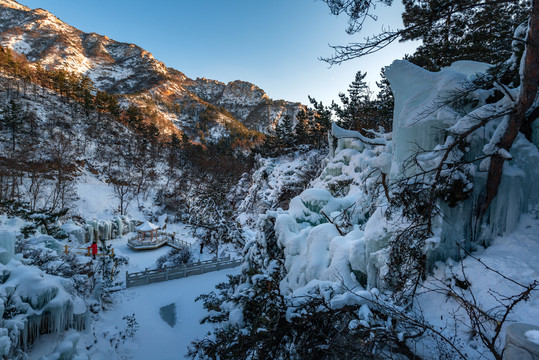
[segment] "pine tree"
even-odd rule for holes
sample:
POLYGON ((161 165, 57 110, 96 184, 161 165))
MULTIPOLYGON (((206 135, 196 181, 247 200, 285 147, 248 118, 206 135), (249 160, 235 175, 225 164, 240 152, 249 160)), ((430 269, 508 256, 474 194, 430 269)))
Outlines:
POLYGON ((319 102, 315 99, 309 96, 309 100, 313 107, 314 121, 310 125, 310 131, 312 142, 317 149, 320 149, 323 145, 327 143, 327 134, 330 129, 332 120, 332 112, 330 108, 323 105, 321 101, 319 102))
POLYGON ((121 111, 120 105, 119 105, 118 101, 117 96, 113 95, 109 95, 108 98, 108 102, 107 109, 112 116, 116 119, 119 119, 121 111))
POLYGON ((306 109, 302 109, 296 114, 296 118, 297 122, 295 128, 295 132, 296 140, 298 144, 305 144, 309 143, 308 123, 313 116, 313 113, 307 107, 306 109))
POLYGON ((292 118, 288 115, 285 115, 282 119, 276 126, 275 131, 275 135, 278 141, 278 146, 281 148, 291 148, 294 144, 294 136, 293 134, 294 126, 292 118))
POLYGON ((375 103, 376 111, 378 114, 378 125, 383 127, 384 131, 391 132, 392 130, 393 111, 394 105, 394 99, 393 94, 391 90, 390 85, 385 75, 384 69, 382 69, 380 74, 381 80, 376 83, 379 89, 379 91, 374 102, 375 103))
POLYGON ((342 105, 333 102, 331 108, 337 117, 340 126, 347 129, 361 130, 365 128, 373 128, 371 113, 373 109, 373 104, 371 100, 371 92, 369 87, 364 80, 367 73, 363 73, 358 71, 353 82, 349 86, 348 91, 348 95, 344 93, 339 93, 339 97, 342 105))
MULTIPOLYGON (((355 76, 354 80, 349 86, 348 90, 350 102, 353 102, 357 103, 363 100, 369 100, 371 96, 371 92, 369 87, 364 80, 367 74, 367 73, 362 74, 362 72, 358 71, 355 76)), ((346 96, 342 93, 338 96, 342 98, 346 96)))
POLYGON ((525 0, 484 2, 475 0, 404 0, 405 10, 402 16, 405 27, 410 29, 402 35, 402 40, 422 40, 422 44, 409 59, 418 65, 432 71, 436 71, 458 60, 470 60, 481 61, 493 64, 504 62, 511 57, 511 42, 516 28, 527 19, 530 8, 530 1, 525 0))
MULTIPOLYGON (((510 53, 510 44, 514 30, 530 15, 530 0, 402 0, 406 10, 403 15, 404 28, 399 30, 391 29, 366 37, 364 42, 345 45, 331 46, 335 51, 335 55, 322 59, 331 64, 336 64, 373 53, 397 40, 405 41, 420 38, 424 43, 411 58, 418 64, 432 70, 436 70, 456 60, 464 59, 485 61, 491 63, 505 61, 510 53)), ((335 15, 345 13, 349 19, 348 34, 360 33, 367 18, 376 18, 371 13, 371 8, 380 3, 390 6, 394 0, 323 0, 335 15)))
POLYGON ((137 129, 141 126, 143 119, 143 115, 139 108, 133 105, 130 105, 125 112, 125 113, 127 124, 133 128, 137 129))
POLYGON ((22 118, 23 118, 22 108, 20 104, 14 100, 12 98, 4 107, 2 110, 2 126, 8 130, 10 134, 11 142, 11 150, 13 154, 16 148, 16 144, 20 134, 23 124, 22 118))
POLYGON ((101 114, 106 111, 108 110, 109 101, 109 97, 107 93, 102 91, 97 91, 95 96, 94 103, 95 109, 97 110, 98 116, 98 121, 102 120, 101 119, 101 114))

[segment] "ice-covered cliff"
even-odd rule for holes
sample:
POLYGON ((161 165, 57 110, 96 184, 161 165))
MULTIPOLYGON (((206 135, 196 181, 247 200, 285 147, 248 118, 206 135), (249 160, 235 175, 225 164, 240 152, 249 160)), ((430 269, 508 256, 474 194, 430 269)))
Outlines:
POLYGON ((487 145, 504 119, 500 114, 512 103, 508 96, 494 102, 489 98, 494 92, 480 89, 469 91, 470 81, 487 69, 488 65, 471 62, 462 62, 437 73, 428 72, 406 61, 396 61, 386 70, 395 98, 393 133, 389 135, 379 135, 373 139, 334 126, 333 135, 338 140, 327 165, 313 188, 305 191, 291 201, 289 211, 267 212, 267 218, 274 219, 277 242, 283 253, 286 276, 281 282, 281 290, 289 294, 322 281, 344 284, 348 289, 386 287, 391 242, 410 223, 401 213, 388 214, 388 204, 398 186, 416 181, 418 174, 428 173, 441 164, 441 178, 447 173, 454 177, 463 176, 462 183, 452 182, 451 193, 466 194, 457 202, 438 200, 436 204, 437 215, 432 219, 432 233, 423 246, 429 269, 436 261, 458 256, 459 246, 471 249, 490 244, 496 236, 512 232, 523 214, 531 213, 534 218, 539 210, 539 183, 533 180, 539 178, 539 152, 537 147, 520 133, 510 152, 513 159, 506 163, 498 195, 483 218, 479 219, 477 213, 486 182, 485 164, 488 153, 487 145), (478 121, 489 116, 485 127, 468 135, 460 149, 445 153, 455 139, 478 121), (450 172, 459 162, 459 172, 450 172))
POLYGON ((257 235, 245 245, 245 259, 241 276, 232 279, 221 291, 218 302, 211 295, 207 304, 210 319, 222 325, 215 333, 217 347, 233 338, 236 342, 255 341, 254 353, 267 344, 283 347, 274 351, 295 358, 302 358, 318 351, 329 358, 357 352, 359 358, 390 358, 397 354, 428 359, 451 358, 475 359, 496 358, 502 349, 505 325, 510 321, 539 323, 528 315, 537 314, 538 294, 532 291, 538 284, 537 254, 539 239, 534 235, 539 227, 539 183, 532 181, 539 176, 537 146, 521 133, 508 153, 498 194, 482 218, 477 211, 483 200, 489 157, 514 101, 511 95, 519 89, 484 89, 486 82, 473 82, 488 68, 485 64, 462 62, 436 73, 428 72, 406 61, 395 61, 385 72, 396 97, 392 135, 371 132, 368 136, 333 125, 328 159, 320 176, 305 190, 291 200, 288 210, 272 210, 259 217, 257 235))

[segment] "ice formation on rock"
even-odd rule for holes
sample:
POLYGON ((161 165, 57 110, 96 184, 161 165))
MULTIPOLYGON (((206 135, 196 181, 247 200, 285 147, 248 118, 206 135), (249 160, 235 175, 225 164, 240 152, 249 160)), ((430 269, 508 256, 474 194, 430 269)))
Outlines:
POLYGON ((81 226, 75 224, 71 221, 66 222, 61 228, 68 234, 70 240, 74 240, 80 243, 92 242, 95 240, 109 240, 126 234, 135 230, 135 221, 125 216, 118 216, 112 220, 92 220, 81 226))
MULTIPOLYGON (((87 323, 86 306, 73 292, 73 286, 71 280, 46 274, 37 267, 24 265, 21 261, 14 259, 13 251, 15 238, 10 232, 4 231, 0 233, 0 270, 1 274, 0 299, 0 313, 2 317, 0 328, 0 354, 11 357, 21 345, 24 350, 42 334, 49 333, 59 333, 67 329, 72 328, 83 330, 87 323), (78 307, 75 312, 75 302, 78 307)), ((40 239, 45 241, 44 237, 55 240, 47 236, 41 236, 40 239)))
MULTIPOLYGON (((393 180, 403 176, 415 169, 403 167, 406 161, 417 149, 432 150, 446 142, 448 135, 448 130, 455 134, 463 133, 482 117, 490 116, 511 105, 510 98, 505 98, 494 104, 487 104, 486 100, 490 92, 483 90, 472 91, 464 100, 465 104, 458 107, 449 103, 456 95, 464 93, 469 85, 469 81, 488 68, 488 65, 471 61, 459 62, 448 68, 434 74, 405 61, 395 61, 387 70, 386 74, 395 96, 394 125, 393 139, 394 147, 392 157, 391 176, 393 180)), ((470 240, 487 245, 492 237, 514 230, 521 214, 535 209, 539 203, 539 184, 528 180, 539 177, 539 150, 520 133, 511 150, 513 160, 506 162, 498 194, 481 223, 474 223, 476 209, 486 182, 487 174, 481 167, 474 164, 473 173, 474 192, 471 198, 451 208, 444 204, 440 204, 445 215, 441 231, 443 235, 432 259, 437 260, 456 255, 455 243, 470 240)), ((506 117, 501 117, 488 124, 483 134, 474 133, 467 138, 470 144, 466 157, 470 160, 484 154, 486 146, 496 130, 496 126, 504 121, 506 117)))
MULTIPOLYGON (((471 61, 458 63, 434 74, 406 61, 396 61, 385 71, 395 95, 393 133, 374 140, 366 138, 356 132, 333 127, 333 136, 338 139, 335 149, 330 149, 329 161, 312 189, 306 190, 290 202, 289 211, 268 211, 266 217, 274 220, 277 242, 283 253, 286 276, 281 282, 281 290, 288 294, 311 288, 322 280, 339 283, 350 289, 385 287, 384 277, 387 272, 388 241, 401 225, 397 220, 389 220, 383 215, 388 200, 380 184, 383 180, 389 185, 420 170, 415 166, 405 166, 406 162, 420 148, 434 155, 418 159, 425 166, 436 166, 441 160, 436 151, 452 140, 451 135, 463 133, 481 116, 490 115, 511 104, 507 97, 492 105, 485 101, 492 93, 484 90, 474 90, 461 97, 458 106, 452 100, 456 94, 463 94, 472 79, 487 69, 488 65, 471 61)), ((477 222, 476 209, 485 186, 487 174, 479 163, 472 163, 469 168, 473 185, 471 196, 452 207, 440 202, 443 215, 434 225, 434 236, 428 240, 428 267, 438 260, 457 256, 459 242, 470 248, 476 245, 488 245, 493 237, 513 230, 522 214, 539 210, 539 182, 529 180, 539 178, 539 150, 520 133, 510 152, 511 160, 506 162, 498 195, 481 221, 477 222)), ((469 145, 464 157, 469 160, 484 155, 496 130, 504 120, 501 116, 490 121, 484 131, 474 133, 467 138, 469 145)))
POLYGON ((7 265, 13 257, 14 253, 14 236, 10 233, 6 231, 2 231, 0 234, 0 264, 7 265))
POLYGON ((80 338, 79 334, 75 333, 68 336, 61 342, 57 345, 53 353, 45 357, 42 357, 41 360, 68 360, 73 359, 75 354, 76 354, 76 350, 77 344, 80 338))

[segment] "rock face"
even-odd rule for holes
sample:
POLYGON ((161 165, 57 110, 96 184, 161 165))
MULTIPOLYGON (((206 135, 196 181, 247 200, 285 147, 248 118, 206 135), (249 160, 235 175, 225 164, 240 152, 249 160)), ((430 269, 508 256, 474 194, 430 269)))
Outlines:
POLYGON ((219 110, 225 109, 250 130, 268 132, 285 114, 294 117, 302 105, 281 100, 277 101, 271 100, 262 89, 253 84, 242 81, 234 81, 227 84, 214 80, 202 79, 192 80, 182 73, 155 59, 152 54, 133 44, 117 42, 107 37, 94 33, 85 33, 65 23, 47 11, 40 9, 31 9, 11 0, 0 0, 0 44, 26 57, 31 63, 40 64, 49 69, 62 69, 88 76, 98 89, 128 97, 130 102, 147 102, 148 97, 163 99, 169 104, 178 104, 182 110, 180 114, 162 107, 158 108, 162 118, 173 123, 184 132, 193 134, 198 115, 211 104, 219 110))
POLYGON ((192 85, 188 85, 188 89, 203 100, 224 108, 232 114, 245 125, 248 129, 264 132, 268 132, 268 126, 272 126, 277 121, 285 116, 295 117, 299 107, 299 103, 292 103, 282 100, 275 101, 269 98, 265 92, 257 86, 251 83, 237 80, 226 84, 213 80, 197 78, 192 85))

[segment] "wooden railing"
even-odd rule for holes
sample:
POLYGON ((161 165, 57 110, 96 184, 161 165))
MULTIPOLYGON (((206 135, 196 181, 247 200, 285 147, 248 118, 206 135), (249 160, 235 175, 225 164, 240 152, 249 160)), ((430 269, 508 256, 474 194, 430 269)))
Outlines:
POLYGON ((145 285, 165 281, 187 277, 188 276, 201 274, 235 267, 241 264, 241 259, 232 259, 228 258, 206 260, 208 261, 199 261, 171 267, 167 267, 160 269, 147 269, 141 272, 130 273, 126 271, 126 287, 128 288, 136 286, 145 285))
POLYGON ((174 238, 174 240, 171 240, 169 234, 169 240, 167 240, 167 245, 178 249, 181 248, 189 248, 193 245, 183 240, 174 238))
MULTIPOLYGON (((83 247, 85 248, 80 247, 76 247, 65 245, 64 246, 64 253, 67 254, 72 253, 90 256, 92 256, 91 249, 90 247, 83 247)), ((112 259, 114 256, 114 248, 112 248, 108 254, 98 253, 94 254, 96 255, 101 256, 110 256, 112 259)))

